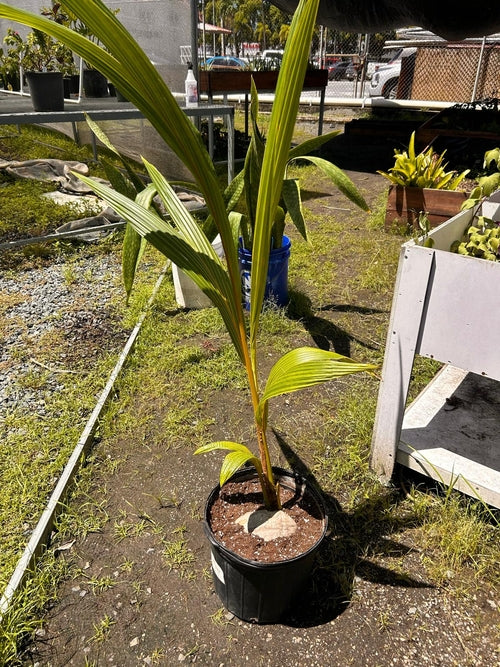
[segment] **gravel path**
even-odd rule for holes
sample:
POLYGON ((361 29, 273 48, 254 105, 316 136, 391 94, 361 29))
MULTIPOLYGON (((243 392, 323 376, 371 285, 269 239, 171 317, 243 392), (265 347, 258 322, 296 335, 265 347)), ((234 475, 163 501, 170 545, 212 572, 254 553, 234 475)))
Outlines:
POLYGON ((62 262, 0 278, 0 323, 3 339, 0 352, 0 419, 15 407, 32 410, 43 416, 45 409, 44 397, 47 391, 58 391, 63 387, 59 383, 61 372, 72 371, 82 354, 93 356, 96 352, 96 344, 108 345, 107 340, 119 334, 112 322, 116 317, 112 303, 124 295, 120 282, 120 259, 115 255, 81 256, 77 262, 62 262), (42 388, 38 389, 22 381, 35 368, 53 370, 42 388))

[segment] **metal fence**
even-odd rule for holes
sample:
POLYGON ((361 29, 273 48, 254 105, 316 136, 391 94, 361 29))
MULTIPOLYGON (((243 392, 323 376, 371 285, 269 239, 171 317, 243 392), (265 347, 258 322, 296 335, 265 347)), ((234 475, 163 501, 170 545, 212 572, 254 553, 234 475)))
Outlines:
POLYGON ((440 102, 453 103, 500 97, 500 34, 452 43, 439 38, 435 35, 418 29, 410 29, 385 33, 358 35, 333 31, 321 28, 318 32, 312 52, 317 54, 316 60, 318 64, 329 69, 329 83, 326 97, 343 98, 383 98, 399 100, 417 100, 432 103, 440 102))

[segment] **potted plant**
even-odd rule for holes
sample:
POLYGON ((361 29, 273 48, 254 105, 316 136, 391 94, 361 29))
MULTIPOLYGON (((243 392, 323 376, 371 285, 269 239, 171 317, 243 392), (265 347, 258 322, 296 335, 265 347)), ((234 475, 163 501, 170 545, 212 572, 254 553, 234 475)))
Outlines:
MULTIPOLYGON (((63 75, 64 98, 70 98, 71 94, 79 94, 79 71, 74 60, 72 51, 59 41, 56 45, 56 59, 59 65, 59 70, 63 75)), ((62 25, 69 26, 70 19, 62 4, 56 0, 52 0, 51 5, 42 7, 40 11, 41 15, 47 17, 51 20, 62 25)))
POLYGON ((64 111, 64 93, 63 76, 59 59, 61 52, 61 45, 41 31, 35 30, 27 35, 21 63, 29 87, 33 105, 34 111, 64 111))
MULTIPOLYGON (((309 161, 322 171, 346 196, 363 210, 368 210, 367 204, 346 174, 330 162, 317 156, 308 155, 323 144, 338 135, 339 130, 304 141, 290 149, 285 167, 280 196, 271 231, 271 245, 267 278, 264 299, 273 302, 279 306, 285 306, 288 302, 288 264, 291 248, 291 242, 288 236, 284 235, 285 223, 288 217, 307 242, 307 229, 303 214, 299 180, 288 176, 288 169, 296 160, 309 161)), ((247 152, 244 167, 228 190, 232 196, 242 191, 245 202, 245 213, 231 212, 230 219, 239 233, 238 255, 245 308, 250 309, 251 275, 253 244, 255 231, 259 184, 262 177, 262 165, 265 146, 265 139, 258 126, 259 104, 256 86, 252 79, 250 113, 253 131, 247 152)))
POLYGON ((5 89, 19 91, 21 87, 20 71, 21 65, 21 57, 23 46, 23 42, 18 33, 9 27, 3 41, 6 47, 0 50, 0 73, 2 84, 5 89))
POLYGON ((388 195, 385 223, 387 228, 396 223, 403 223, 417 228, 419 214, 424 212, 432 228, 440 224, 459 211, 467 196, 466 192, 457 189, 470 170, 466 170, 460 174, 453 171, 446 171, 447 163, 444 162, 444 153, 436 154, 431 146, 417 154, 415 150, 415 131, 411 136, 407 151, 395 150, 395 164, 388 172, 377 171, 392 183, 388 195))
MULTIPOLYGON (((107 77, 93 65, 90 60, 84 59, 83 79, 82 84, 84 95, 90 98, 96 98, 107 97, 110 92, 107 77)), ((66 2, 65 10, 68 16, 67 26, 93 43, 101 46, 102 43, 95 32, 77 14, 69 9, 66 2)), ((117 9, 113 12, 115 16, 121 11, 117 9)))
MULTIPOLYGON (((17 60, 25 75, 29 87, 33 105, 35 111, 59 111, 64 110, 64 87, 63 78, 76 72, 72 51, 65 44, 42 31, 34 29, 23 39, 18 32, 9 29, 4 40, 9 47, 9 56, 12 61, 17 60)), ((59 3, 53 3, 51 8, 42 8, 41 13, 57 23, 63 24, 66 18, 61 9, 59 3)))
POLYGON ((104 49, 75 32, 29 13, 0 3, 0 17, 27 23, 61 40, 104 73, 144 114, 191 172, 204 198, 223 245, 225 260, 220 259, 203 231, 178 198, 172 187, 152 165, 145 162, 152 183, 134 201, 104 185, 91 181, 95 191, 129 222, 124 241, 124 276, 129 291, 143 242, 150 242, 189 275, 218 309, 246 374, 255 430, 256 452, 242 443, 224 440, 197 447, 198 454, 219 450, 228 452, 222 464, 219 482, 206 504, 206 529, 211 543, 214 580, 217 591, 228 608, 243 618, 260 622, 277 621, 306 575, 326 530, 326 519, 319 495, 299 476, 273 469, 267 436, 269 402, 272 398, 352 373, 375 370, 375 365, 356 362, 335 352, 309 347, 291 350, 275 363, 265 383, 260 373, 258 335, 270 252, 272 227, 280 197, 319 1, 301 0, 293 17, 277 88, 262 160, 253 234, 251 305, 248 319, 241 302, 241 290, 236 245, 228 213, 228 204, 219 187, 216 171, 197 130, 184 113, 148 58, 101 0, 85 3, 75 0, 66 0, 65 4, 103 41, 104 49), (244 534, 260 546, 267 543, 258 527, 276 532, 272 542, 279 552, 280 544, 292 545, 304 533, 290 515, 296 510, 309 515, 309 525, 315 524, 317 529, 310 538, 304 551, 289 556, 282 553, 265 563, 235 552, 222 534, 225 525, 232 533, 244 534), (245 500, 236 525, 233 519, 220 523, 214 532, 214 508, 236 507, 241 499, 245 500), (159 194, 170 215, 170 221, 162 218, 150 206, 155 193, 159 194), (257 498, 258 514, 249 509, 249 500, 257 498))

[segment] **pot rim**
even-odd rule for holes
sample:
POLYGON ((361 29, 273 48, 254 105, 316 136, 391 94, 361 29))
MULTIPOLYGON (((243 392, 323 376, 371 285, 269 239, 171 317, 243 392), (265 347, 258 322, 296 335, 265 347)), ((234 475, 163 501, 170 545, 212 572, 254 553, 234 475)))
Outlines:
MULTIPOLYGON (((278 248, 271 248, 270 252, 270 256, 279 256, 279 252, 285 254, 291 249, 291 239, 287 235, 283 234, 282 239, 282 246, 278 248)), ((239 236, 238 245, 238 252, 241 256, 252 258, 252 251, 243 245, 243 238, 239 236)))
MULTIPOLYGON (((205 532, 211 544, 231 560, 239 563, 243 563, 249 567, 270 569, 281 567, 285 564, 290 564, 304 559, 317 549, 326 536, 328 528, 328 517, 324 501, 320 494, 313 485, 307 483, 306 479, 296 472, 273 466, 272 471, 278 478, 287 477, 292 479, 298 488, 302 487, 302 495, 306 491, 314 500, 322 515, 323 525, 322 533, 314 544, 307 550, 296 556, 277 561, 265 562, 246 558, 226 547, 217 540, 210 526, 208 518, 210 509, 221 488, 219 484, 211 490, 206 502, 204 513, 204 522, 205 532)), ((228 481, 233 481, 237 478, 249 479, 258 476, 254 468, 244 468, 237 471, 228 481)))

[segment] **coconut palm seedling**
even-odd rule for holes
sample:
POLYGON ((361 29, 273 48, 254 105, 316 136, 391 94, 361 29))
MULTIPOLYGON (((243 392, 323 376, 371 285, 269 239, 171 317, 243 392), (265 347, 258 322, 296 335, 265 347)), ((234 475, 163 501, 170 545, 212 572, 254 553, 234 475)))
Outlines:
POLYGON ((20 22, 45 32, 64 43, 106 76, 144 115, 190 171, 205 201, 224 248, 225 260, 219 258, 201 227, 179 200, 173 188, 153 165, 144 160, 152 184, 136 196, 134 201, 104 185, 90 180, 94 191, 128 221, 124 251, 124 270, 133 273, 144 240, 149 242, 192 278, 218 309, 240 360, 246 371, 254 418, 257 453, 242 443, 221 441, 199 447, 198 453, 219 450, 227 451, 220 474, 221 486, 244 464, 253 464, 257 470, 266 507, 271 510, 280 507, 279 490, 273 475, 267 438, 269 400, 275 397, 353 373, 375 370, 375 365, 356 362, 337 353, 311 347, 303 347, 289 351, 276 362, 262 387, 258 359, 258 333, 267 274, 273 224, 281 196, 287 163, 290 158, 290 146, 318 8, 319 0, 301 0, 293 18, 278 81, 268 132, 264 147, 255 203, 250 314, 247 320, 242 304, 237 252, 226 199, 220 189, 215 169, 199 133, 184 113, 144 52, 101 0, 64 0, 63 5, 88 27, 98 38, 102 46, 69 29, 34 14, 0 3, 0 17, 20 22), (149 206, 155 193, 160 196, 169 215, 167 221, 149 206))

